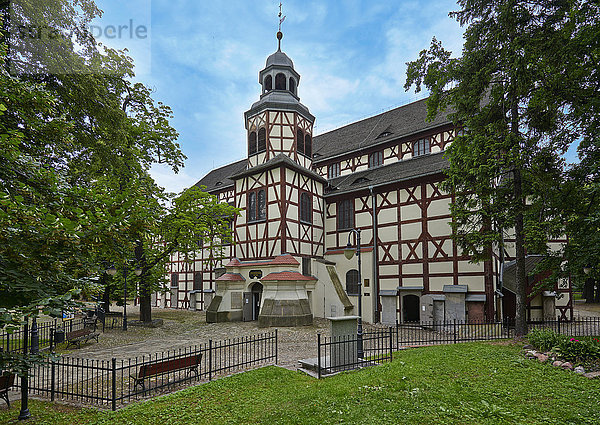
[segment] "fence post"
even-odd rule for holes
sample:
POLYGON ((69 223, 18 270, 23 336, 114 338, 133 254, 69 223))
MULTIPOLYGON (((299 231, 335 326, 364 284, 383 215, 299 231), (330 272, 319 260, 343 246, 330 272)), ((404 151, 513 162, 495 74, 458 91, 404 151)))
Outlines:
POLYGON ((209 342, 209 368, 208 366, 209 372, 209 381, 213 380, 212 379, 212 339, 210 339, 209 342))
POLYGON ((457 332, 456 319, 454 319, 453 323, 453 343, 456 344, 457 342, 457 332))
POLYGON ((116 409, 116 358, 113 357, 112 360, 112 405, 111 407, 114 412, 116 409))
POLYGON ((392 349, 393 339, 392 327, 390 325, 389 330, 389 348, 390 362, 392 361, 392 357, 393 353, 392 349))
POLYGON ((278 330, 276 327, 275 332, 275 363, 277 366, 278 362, 278 330))
MULTIPOLYGON (((321 379, 321 355, 320 357, 321 351, 321 335, 319 332, 318 337, 318 354, 317 358, 318 368, 317 374, 318 372, 318 379, 321 379)), ((331 363, 331 358, 330 361, 331 363)))
POLYGON ((52 358, 51 363, 51 401, 54 401, 55 399, 55 375, 56 377, 55 370, 55 362, 52 358))

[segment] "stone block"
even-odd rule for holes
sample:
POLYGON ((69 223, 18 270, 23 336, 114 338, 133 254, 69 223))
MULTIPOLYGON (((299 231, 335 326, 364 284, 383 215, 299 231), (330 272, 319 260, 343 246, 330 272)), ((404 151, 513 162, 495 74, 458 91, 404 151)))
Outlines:
POLYGON ((586 378, 593 379, 600 378, 600 371, 595 371, 597 372, 589 372, 582 375, 586 377, 586 378))
POLYGON ((556 367, 560 367, 564 364, 562 363, 564 362, 557 360, 552 363, 552 366, 556 367))
POLYGON ((568 362, 566 362, 562 364, 561 367, 566 370, 573 370, 573 366, 572 363, 568 362))

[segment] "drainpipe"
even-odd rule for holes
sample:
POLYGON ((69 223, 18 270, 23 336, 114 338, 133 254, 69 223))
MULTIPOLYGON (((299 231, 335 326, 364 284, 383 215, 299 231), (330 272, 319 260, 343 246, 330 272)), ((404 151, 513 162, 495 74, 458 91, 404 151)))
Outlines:
POLYGON ((378 256, 377 233, 376 196, 373 190, 373 186, 369 186, 372 203, 372 212, 373 218, 372 223, 373 245, 373 266, 372 264, 373 271, 372 275, 373 285, 373 306, 372 311, 374 311, 374 323, 380 323, 380 314, 379 307, 380 303, 378 273, 378 256))

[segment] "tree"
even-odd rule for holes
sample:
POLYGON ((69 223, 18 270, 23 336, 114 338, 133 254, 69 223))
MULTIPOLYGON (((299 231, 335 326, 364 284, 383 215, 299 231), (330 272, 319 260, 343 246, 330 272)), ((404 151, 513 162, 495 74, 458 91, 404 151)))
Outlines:
POLYGON ((1 57, 0 124, 2 163, 0 167, 0 238, 0 303, 11 322, 29 304, 33 312, 42 298, 57 299, 67 291, 91 283, 88 278, 102 272, 106 264, 121 264, 135 255, 144 264, 143 289, 159 288, 164 279, 164 263, 173 249, 189 249, 188 238, 197 238, 208 213, 216 223, 236 211, 230 207, 216 204, 215 199, 199 191, 188 191, 176 201, 153 181, 147 172, 153 163, 166 163, 177 173, 185 158, 176 141, 178 134, 170 124, 172 112, 168 106, 154 100, 152 90, 141 83, 133 83, 133 63, 126 53, 99 46, 86 28, 90 21, 101 13, 92 0, 69 1, 65 0, 0 2, 3 30, 0 34, 1 57), (192 216, 202 217, 193 223, 192 216), (164 208, 172 202, 174 208, 164 208))
POLYGON ((597 22, 598 6, 584 1, 565 2, 559 1, 532 2, 517 0, 494 2, 479 0, 459 0, 460 11, 449 13, 462 25, 467 25, 462 56, 454 59, 434 37, 429 50, 422 51, 416 61, 408 63, 406 90, 414 84, 418 92, 424 84, 432 93, 427 103, 430 118, 446 108, 452 108, 451 119, 465 130, 462 136, 457 137, 446 153, 450 165, 446 187, 457 195, 451 207, 454 236, 460 247, 476 261, 489 257, 492 245, 505 249, 504 232, 514 233, 516 265, 516 333, 519 337, 527 332, 526 313, 526 254, 538 253, 552 258, 547 241, 563 233, 564 227, 561 202, 565 168, 562 155, 588 128, 583 116, 592 112, 581 101, 580 97, 593 86, 597 87, 597 58, 583 53, 586 45, 597 42, 588 31, 590 23, 581 17, 583 12, 597 22))

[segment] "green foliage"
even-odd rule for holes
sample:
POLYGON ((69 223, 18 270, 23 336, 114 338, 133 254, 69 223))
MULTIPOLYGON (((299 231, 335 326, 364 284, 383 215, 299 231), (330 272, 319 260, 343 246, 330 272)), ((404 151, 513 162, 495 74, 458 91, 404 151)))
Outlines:
POLYGON ((556 349, 556 353, 565 360, 572 362, 581 363, 593 360, 600 359, 600 343, 597 338, 583 337, 579 337, 575 338, 565 338, 559 341, 559 343, 556 349))
MULTIPOLYGON (((526 274, 524 264, 525 253, 545 255, 544 267, 550 267, 557 273, 562 273, 561 260, 551 251, 549 241, 564 235, 566 210, 572 205, 570 192, 563 190, 566 170, 562 156, 571 144, 581 141, 580 146, 592 145, 598 141, 598 100, 591 93, 597 85, 598 29, 600 25, 600 7, 597 2, 581 0, 570 2, 543 1, 534 3, 518 0, 495 2, 476 0, 458 0, 459 10, 449 14, 466 27, 462 56, 455 58, 434 38, 429 49, 421 51, 417 60, 408 63, 406 89, 414 85, 418 91, 424 86, 431 92, 427 105, 430 118, 443 111, 448 111, 454 123, 463 128, 463 134, 456 138, 445 154, 451 164, 445 187, 456 195, 451 207, 454 238, 466 254, 476 261, 490 258, 493 246, 503 250, 506 238, 515 240, 517 267, 517 334, 526 332, 525 309, 526 274)), ((547 281, 555 282, 557 274, 547 281)))
POLYGON ((528 341, 537 349, 544 352, 551 351, 555 353, 564 360, 579 363, 584 363, 598 359, 600 359, 600 340, 595 337, 577 337, 573 338, 558 333, 551 329, 534 329, 529 332, 527 336, 528 341))
POLYGON ((549 351, 560 345, 563 341, 569 339, 565 336, 557 333, 551 329, 533 329, 528 333, 527 338, 530 343, 537 349, 544 352, 549 351))

